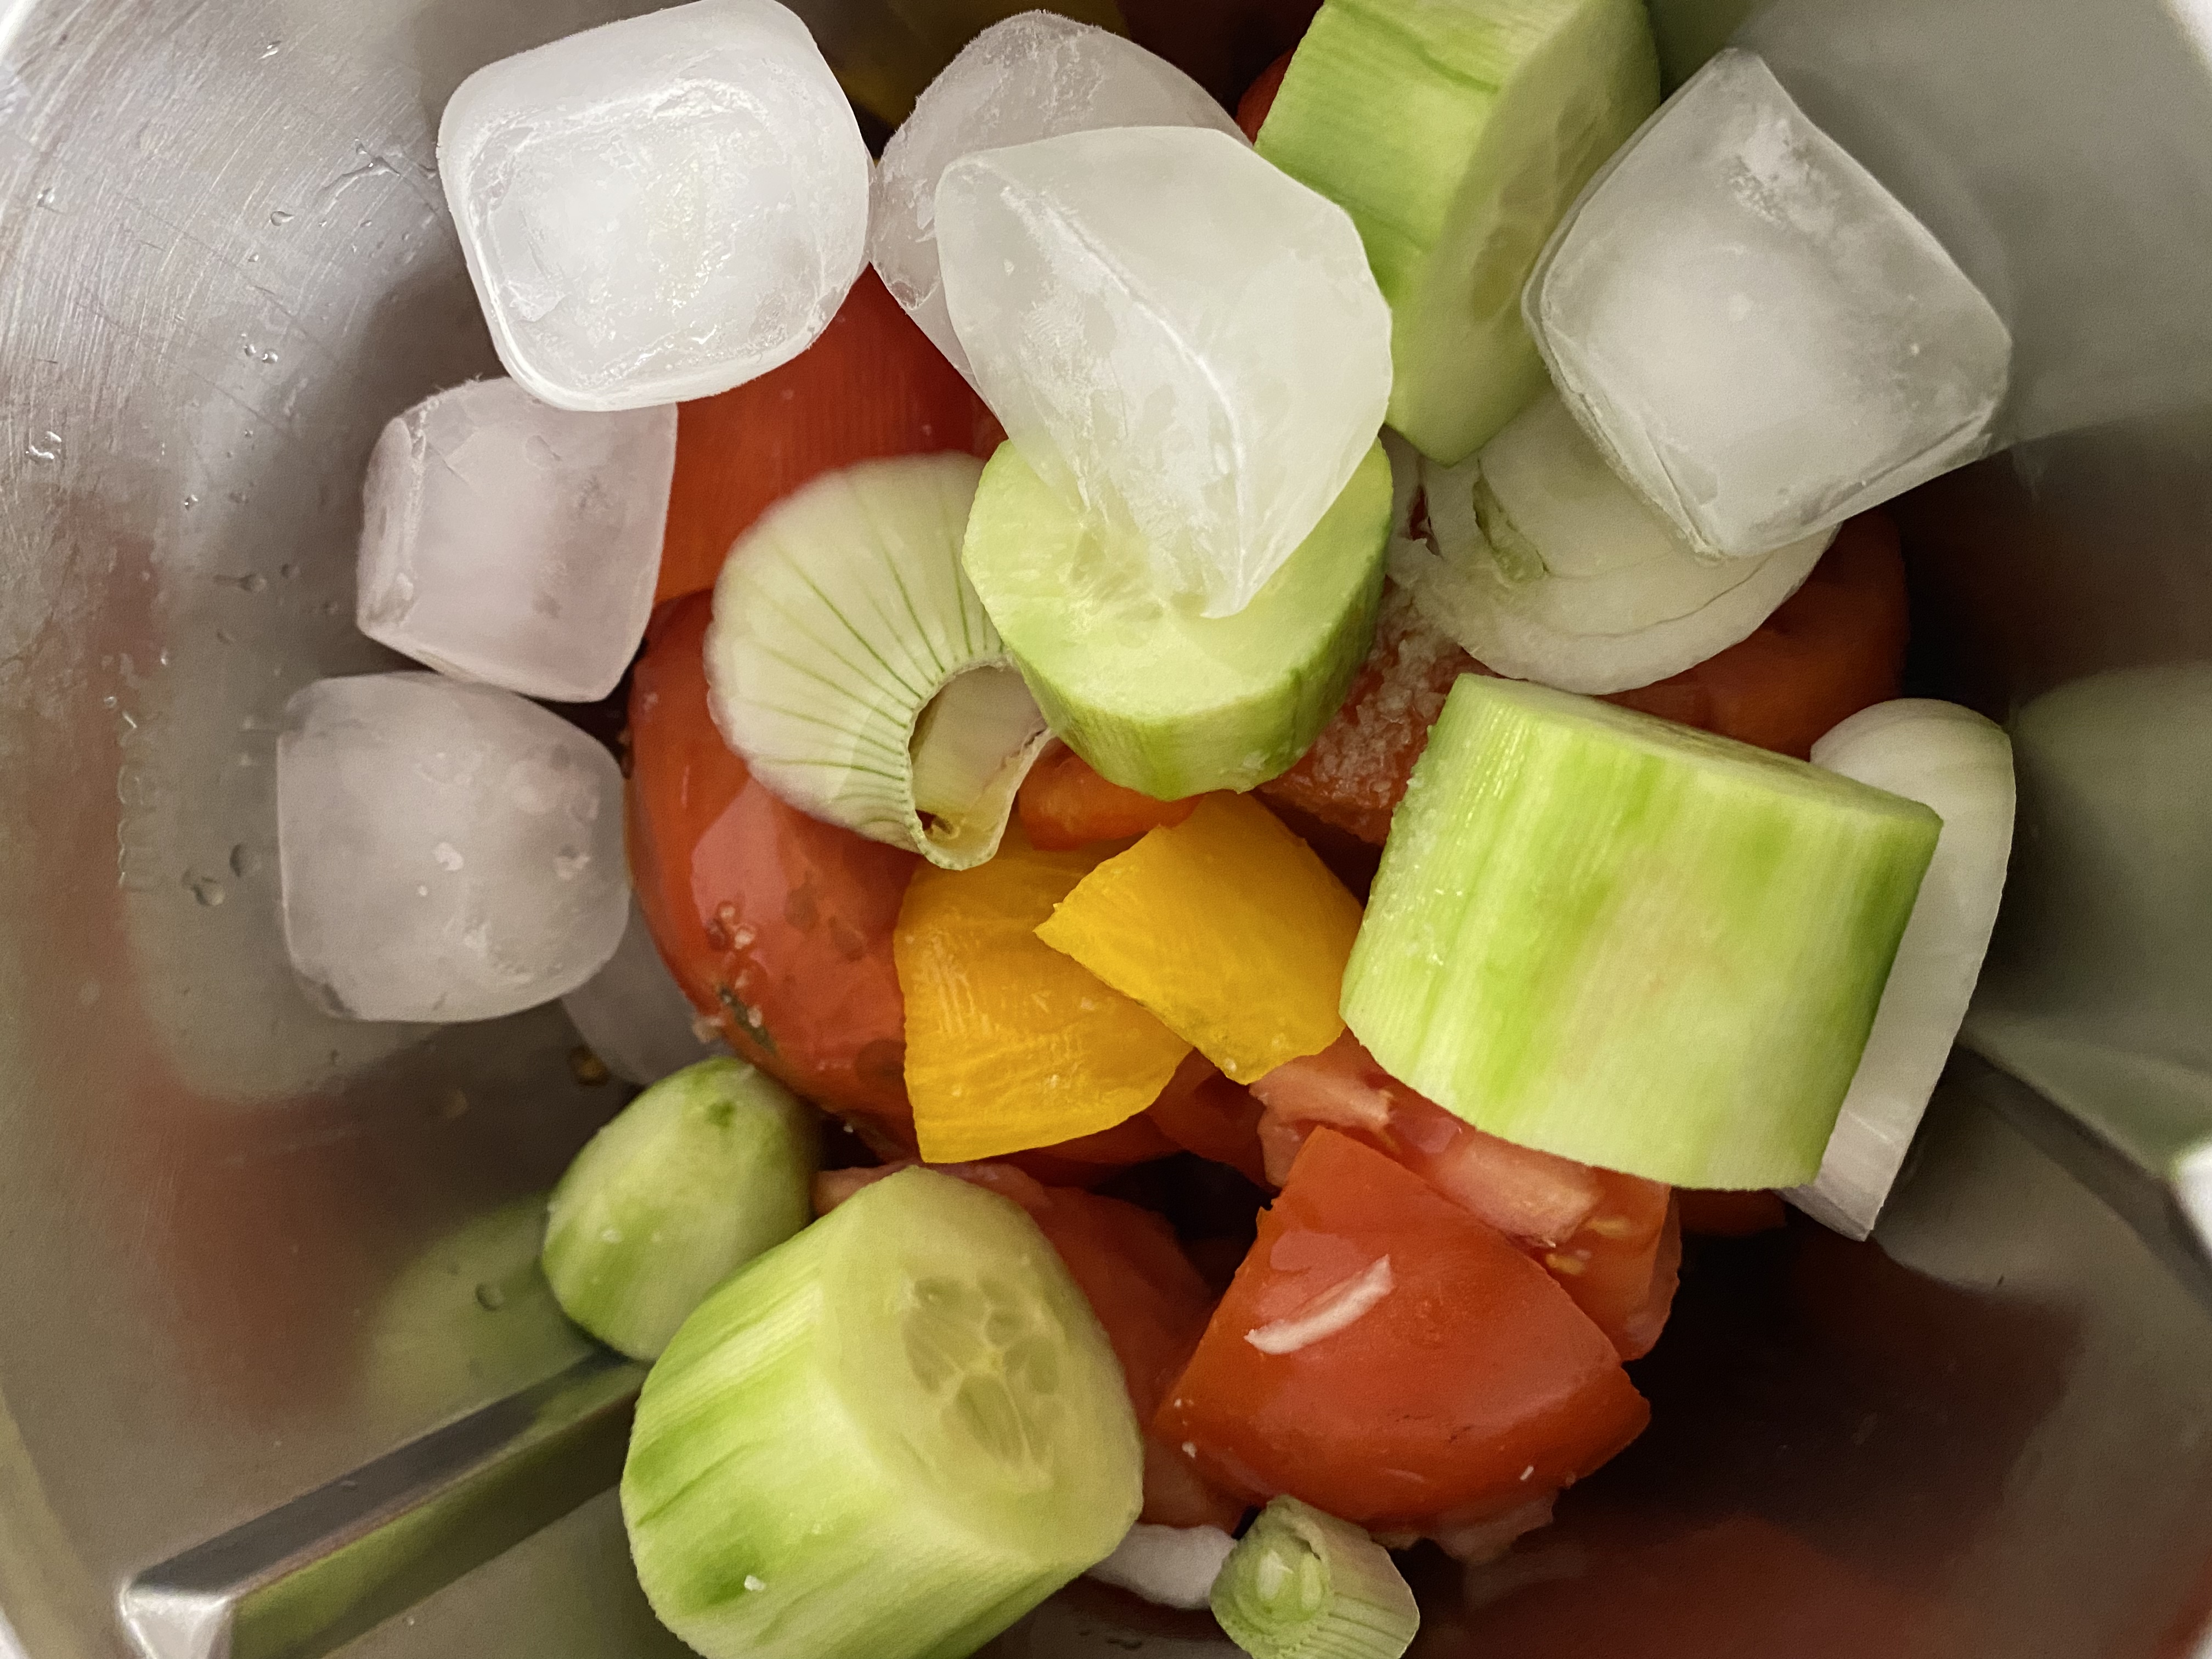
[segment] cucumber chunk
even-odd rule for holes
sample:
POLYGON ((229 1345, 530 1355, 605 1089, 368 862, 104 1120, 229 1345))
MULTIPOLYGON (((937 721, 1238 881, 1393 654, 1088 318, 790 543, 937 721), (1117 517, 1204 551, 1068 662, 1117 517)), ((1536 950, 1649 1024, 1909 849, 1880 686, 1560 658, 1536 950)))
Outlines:
POLYGON ((659 1353, 690 1311, 729 1273, 799 1231, 811 1218, 810 1186, 817 1159, 814 1115, 781 1085, 740 1060, 715 1058, 678 1071, 643 1092, 583 1148, 551 1194, 541 1264, 565 1313, 602 1341, 635 1358, 650 1360, 659 1353))
POLYGON ((1294 56, 1258 141, 1259 153, 1346 209, 1360 231, 1376 279, 1393 311, 1394 384, 1388 422, 1427 455, 1450 465, 1472 454, 1545 387, 1543 366, 1521 319, 1520 295, 1548 238, 1585 183, 1658 106, 1659 73, 1645 8, 1638 0, 1465 0, 1411 6, 1400 0, 1327 0, 1294 56))
POLYGON ((659 1618, 708 1659, 951 1659, 970 1652, 1060 1586, 1112 1553, 1139 1512, 1142 1456, 1122 1374, 1094 1314, 1036 1224, 1006 1199, 919 1167, 875 1183, 724 1284, 689 1318, 646 1381, 620 1493, 638 1576, 659 1618))
POLYGON ((1692 1188, 1792 1186, 1812 1179, 1851 1079, 1942 823, 1932 810, 1790 758, 1549 688, 1468 675, 1454 687, 1396 816, 1346 980, 1344 1015, 1388 1072, 1488 1133, 1591 1164, 1692 1188))
POLYGON ((969 522, 963 558, 969 578, 1054 732, 1109 781, 1167 800, 1218 789, 1247 790, 1290 769, 1336 711, 1372 641, 1392 501, 1391 468, 1379 444, 1371 448, 1322 520, 1244 611, 1212 619, 1164 594, 1148 568, 1112 555, 1008 443, 987 465, 969 522))

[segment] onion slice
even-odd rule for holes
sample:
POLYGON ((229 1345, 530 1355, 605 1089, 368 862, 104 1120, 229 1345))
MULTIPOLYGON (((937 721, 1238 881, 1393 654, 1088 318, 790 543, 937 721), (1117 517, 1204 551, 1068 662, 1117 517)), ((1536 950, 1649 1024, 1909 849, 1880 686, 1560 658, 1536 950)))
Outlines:
POLYGON ((712 712, 723 737, 771 790, 799 809, 875 840, 909 848, 946 869, 969 869, 996 853, 1019 785, 1050 738, 1044 720, 962 568, 959 553, 982 463, 961 453, 870 460, 819 477, 771 509, 733 547, 719 578, 705 653, 712 712))
POLYGON ((1178 1527, 1139 1522, 1133 1525, 1114 1553, 1088 1570, 1085 1576, 1127 1590, 1156 1604, 1187 1611, 1204 1610, 1221 1568, 1235 1547, 1235 1539, 1216 1526, 1178 1527))
POLYGON ((1610 470, 1555 392, 1545 394, 1472 459, 1452 468, 1422 463, 1429 542, 1394 544, 1393 576, 1413 587, 1421 612, 1496 673, 1597 696, 1648 684, 1687 669, 1748 636, 1801 585, 1834 535, 1831 530, 1755 558, 1705 561, 1610 470))
POLYGON ((1361 1273, 1322 1293, 1294 1314, 1247 1331, 1246 1342, 1263 1353, 1278 1356, 1292 1352, 1349 1327, 1388 1295, 1395 1285, 1389 1255, 1384 1255, 1361 1273))
POLYGON ((1830 770, 1929 805, 1943 818, 1943 827, 1886 986, 1868 1042, 1815 1180, 1784 1195, 1834 1231, 1860 1239, 1872 1231, 1964 1019, 1992 932, 2004 884, 2014 828, 2014 784, 2010 742, 2002 729, 1978 714, 1946 702, 1900 700, 1876 705, 1845 720, 1814 744, 1812 760, 1830 770))

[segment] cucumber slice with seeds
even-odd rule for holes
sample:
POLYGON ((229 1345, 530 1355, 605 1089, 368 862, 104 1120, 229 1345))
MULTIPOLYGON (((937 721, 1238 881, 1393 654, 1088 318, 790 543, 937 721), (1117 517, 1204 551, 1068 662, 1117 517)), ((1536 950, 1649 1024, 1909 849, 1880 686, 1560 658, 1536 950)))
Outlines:
POLYGON ((772 508, 734 545, 718 580, 706 653, 712 714, 726 740, 769 788, 799 809, 876 840, 909 848, 945 868, 971 868, 996 852, 1018 787, 1048 738, 1043 718, 1013 674, 1003 644, 960 568, 961 544, 982 464, 962 453, 868 460, 818 478, 772 508))
POLYGON ((966 1655, 1117 1546, 1139 1511, 1142 1457, 1121 1370, 1091 1310, 1034 1222, 1007 1200, 919 1167, 876 1182, 725 1284, 686 1322, 646 1382, 620 1493, 639 1578, 661 1621, 708 1659, 900 1659, 966 1655))
POLYGON ((1335 713, 1372 641, 1392 501, 1391 466, 1377 443, 1318 525, 1246 609, 1230 617, 1206 618, 1160 593, 1151 571, 1112 556, 1008 443, 986 467, 969 520, 963 557, 969 577, 1054 731, 1109 781, 1168 800, 1218 789, 1247 790, 1290 769, 1335 713))
POLYGON ((1468 674, 1455 685, 1395 821, 1345 982, 1343 1012, 1353 1031, 1389 1073, 1487 1133, 1596 1166, 1696 1188, 1783 1187, 1812 1179, 1853 1075, 1942 823, 1928 808, 1789 758, 1562 691, 1468 674))
POLYGON ((1360 230, 1376 279, 1393 311, 1394 384, 1388 422, 1429 456, 1455 465, 1489 440, 1547 385, 1542 364, 1521 319, 1521 292, 1551 234, 1586 182, 1658 106, 1657 57, 1642 0, 1457 0, 1457 3, 1409 5, 1400 0, 1327 0, 1294 56, 1258 141, 1259 153, 1347 210, 1360 230))
POLYGON ((656 1358, 694 1307, 734 1270, 798 1231, 811 1218, 810 1187, 817 1160, 817 1118, 781 1085, 740 1060, 716 1058, 686 1067, 646 1090, 586 1145, 551 1194, 541 1262, 567 1316, 607 1344, 638 1359, 656 1358))

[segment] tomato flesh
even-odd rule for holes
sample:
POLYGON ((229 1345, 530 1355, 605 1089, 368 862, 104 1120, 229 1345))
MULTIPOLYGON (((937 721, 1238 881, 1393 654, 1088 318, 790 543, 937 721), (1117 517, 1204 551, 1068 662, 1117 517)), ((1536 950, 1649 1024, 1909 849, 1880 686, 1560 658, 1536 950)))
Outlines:
POLYGON ((788 363, 727 392, 680 405, 676 465, 656 598, 659 602, 712 587, 732 543, 772 504, 823 473, 868 459, 958 449, 988 459, 1005 434, 969 385, 892 297, 872 270, 864 270, 836 315, 809 348, 788 363))
MULTIPOLYGON (((1149 1425, 1200 1337, 1216 1301, 1164 1219, 1138 1206, 1085 1192, 1048 1186, 1001 1161, 938 1166, 944 1172, 1000 1194, 1027 1210, 1056 1249, 1097 1315, 1117 1357, 1140 1425, 1149 1425)), ((1146 1447, 1144 1520, 1155 1525, 1235 1527, 1246 1505, 1209 1484, 1188 1462, 1149 1435, 1146 1447)), ((823 1211, 902 1166, 834 1172, 817 1179, 817 1209, 823 1211)))
POLYGON ((1239 125, 1249 140, 1257 143, 1261 127, 1272 108, 1295 52, 1295 48, 1280 55, 1257 76, 1240 98, 1235 112, 1239 125))
POLYGON ((1202 1054, 1194 1050, 1145 1115, 1177 1148, 1238 1170, 1256 1185, 1267 1182, 1266 1161, 1259 1132, 1264 1111, 1259 1100, 1248 1090, 1224 1077, 1202 1054))
POLYGON ((1423 1531, 1442 1523, 1461 1526, 1525 1509, 1597 1468, 1636 1437, 1650 1415, 1609 1342, 1550 1277, 1498 1233, 1387 1157, 1325 1127, 1308 1139, 1277 1201, 1261 1216, 1258 1237, 1157 1419, 1159 1440, 1179 1448, 1212 1483, 1256 1502, 1286 1492, 1340 1517, 1382 1531, 1423 1531), (1247 1335, 1305 1316, 1324 1299, 1374 1273, 1388 1257, 1389 1288, 1348 1322, 1287 1352, 1263 1352, 1247 1335))
POLYGON ((1613 1343, 1624 1359, 1638 1358, 1654 1346, 1671 1310, 1679 1267, 1680 1229, 1667 1185, 1592 1167, 1484 1133, 1389 1076, 1348 1031, 1329 1050, 1280 1066, 1252 1086, 1266 1109, 1260 1133, 1271 1176, 1279 1183, 1312 1130, 1328 1126, 1393 1158, 1440 1193, 1509 1237, 1553 1277, 1613 1343))
POLYGON ((1042 851, 1066 851, 1101 842, 1137 836, 1155 827, 1179 825, 1195 811, 1196 799, 1164 802, 1107 781, 1066 746, 1055 743, 1039 758, 1017 794, 1017 811, 1031 845, 1042 851))

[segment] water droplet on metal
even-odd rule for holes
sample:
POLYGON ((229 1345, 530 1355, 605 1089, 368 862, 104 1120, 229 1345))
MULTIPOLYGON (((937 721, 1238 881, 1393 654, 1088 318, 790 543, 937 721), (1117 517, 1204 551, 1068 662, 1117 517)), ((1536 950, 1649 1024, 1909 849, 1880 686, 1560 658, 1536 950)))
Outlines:
POLYGON ((228 859, 229 866, 235 876, 243 878, 252 875, 258 867, 258 857, 245 842, 233 846, 228 859))
POLYGON ((207 908, 214 908, 221 905, 226 897, 225 890, 219 881, 210 877, 187 875, 185 884, 201 906, 207 908))
POLYGON ((200 498, 195 494, 186 493, 182 499, 182 503, 185 508, 189 509, 195 507, 198 503, 200 498))
POLYGON ((476 1285, 474 1295, 478 1304, 486 1310, 495 1312, 503 1308, 506 1303, 506 1295, 503 1290, 495 1284, 486 1282, 476 1285))
POLYGON ((438 1098, 434 1108, 434 1114, 441 1121, 456 1120, 466 1114, 470 1106, 469 1098, 464 1091, 458 1087, 451 1087, 438 1098))
POLYGON ((448 872, 457 872, 465 866, 464 854, 449 842, 441 841, 433 848, 432 856, 441 869, 448 872))
POLYGON ((101 707, 112 710, 118 707, 118 700, 115 695, 109 694, 103 696, 101 700, 101 707))
POLYGON ((50 429, 41 435, 27 441, 26 452, 30 458, 37 461, 51 463, 59 459, 63 450, 63 439, 59 434, 50 429))
POLYGON ((258 593, 267 587, 267 579, 258 572, 251 572, 235 579, 235 585, 246 593, 258 593))
POLYGON ((34 198, 37 206, 58 211, 58 190, 50 185, 40 191, 34 198))
POLYGON ((274 225, 282 227, 290 222, 295 216, 293 212, 281 208, 272 211, 270 216, 270 222, 274 225))
POLYGON ((299 566, 291 562, 286 562, 280 565, 278 573, 280 577, 288 580, 295 579, 299 574, 299 566))
POLYGON ((579 1045, 570 1050, 569 1063, 572 1074, 578 1083, 588 1086, 603 1085, 611 1080, 611 1073, 603 1060, 587 1046, 579 1045))
POLYGON ((264 61, 276 55, 282 50, 283 43, 281 40, 271 40, 262 46, 258 54, 259 58, 264 61))

